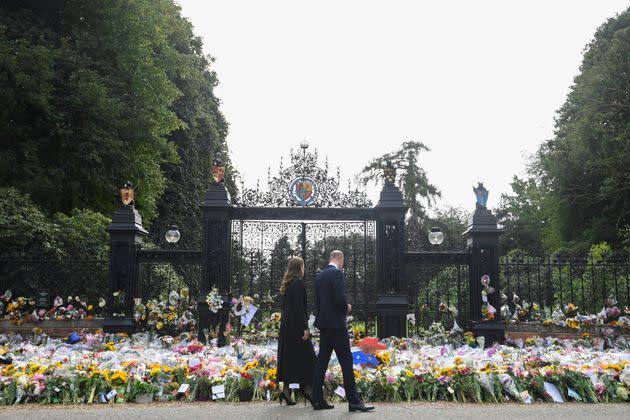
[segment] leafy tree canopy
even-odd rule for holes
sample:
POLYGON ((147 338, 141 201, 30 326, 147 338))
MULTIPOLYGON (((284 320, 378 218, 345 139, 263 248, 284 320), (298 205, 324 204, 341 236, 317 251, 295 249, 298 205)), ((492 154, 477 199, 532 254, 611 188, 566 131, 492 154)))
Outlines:
POLYGON ((216 76, 209 68, 210 60, 203 55, 201 40, 193 35, 191 23, 181 17, 179 8, 173 0, 115 0, 104 2, 93 0, 54 0, 50 1, 5 1, 0 7, 0 128, 0 182, 30 194, 34 201, 49 213, 60 212, 70 215, 74 208, 87 208, 110 216, 118 205, 117 190, 124 180, 131 180, 138 188, 137 203, 145 220, 150 221, 158 214, 164 220, 182 216, 181 206, 199 202, 200 191, 209 180, 209 166, 213 157, 220 157, 229 164, 225 142, 227 124, 218 109, 219 102, 212 93, 217 81, 216 76))
POLYGON ((546 204, 550 212, 550 224, 548 236, 556 239, 557 243, 579 250, 588 250, 590 245, 605 241, 617 248, 624 239, 626 230, 630 223, 630 8, 623 13, 610 19, 599 28, 590 44, 586 47, 579 75, 575 78, 569 94, 556 119, 555 136, 541 146, 534 160, 531 171, 539 186, 550 197, 546 204))

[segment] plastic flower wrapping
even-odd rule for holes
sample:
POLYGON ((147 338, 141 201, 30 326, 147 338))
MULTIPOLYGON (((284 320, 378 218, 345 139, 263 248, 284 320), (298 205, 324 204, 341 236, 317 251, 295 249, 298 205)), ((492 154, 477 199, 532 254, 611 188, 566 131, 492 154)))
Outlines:
MULTIPOLYGON (((224 347, 204 344, 188 333, 160 337, 150 331, 131 335, 85 334, 74 340, 53 339, 39 333, 27 339, 16 335, 0 335, 0 403, 82 403, 86 404, 179 399, 183 401, 207 400, 238 401, 246 392, 252 400, 275 400, 284 385, 276 378, 277 342, 258 334, 248 339, 236 338, 224 347)), ((533 338, 504 345, 495 344, 489 347, 484 337, 475 337, 469 332, 462 335, 461 329, 447 330, 436 322, 419 337, 398 339, 394 337, 379 341, 374 338, 355 339, 351 344, 355 359, 354 372, 360 394, 365 401, 400 401, 515 402, 552 401, 560 397, 565 401, 627 401, 630 388, 630 343, 621 335, 606 340, 586 335, 577 340, 556 340, 549 338, 533 338)), ((334 402, 343 399, 333 391, 343 383, 340 367, 334 354, 325 381, 326 398, 334 402)))
POLYGON ((0 295, 0 320, 7 320, 17 325, 25 323, 35 323, 48 320, 72 320, 91 319, 102 316, 102 309, 105 305, 94 305, 79 296, 68 296, 65 299, 59 296, 54 297, 51 307, 43 307, 36 304, 36 300, 32 297, 14 296, 11 290, 7 290, 0 295))

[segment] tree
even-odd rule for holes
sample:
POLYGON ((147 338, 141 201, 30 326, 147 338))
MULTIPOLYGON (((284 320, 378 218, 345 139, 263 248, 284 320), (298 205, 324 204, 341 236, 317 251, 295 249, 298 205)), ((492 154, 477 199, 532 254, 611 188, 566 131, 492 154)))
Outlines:
POLYGON ((188 219, 181 207, 199 204, 199 190, 208 183, 211 158, 220 157, 229 164, 225 142, 227 124, 219 111, 219 101, 212 95, 217 76, 209 69, 210 60, 203 56, 200 39, 194 36, 190 23, 181 17, 179 8, 173 0, 115 0, 104 3, 96 0, 57 0, 46 2, 8 0, 0 6, 0 127, 0 182, 30 194, 34 201, 50 214, 59 211, 69 215, 74 208, 87 208, 109 215, 118 207, 117 190, 124 180, 131 180, 138 188, 136 203, 149 224, 159 211, 163 220, 170 219, 171 208, 178 218, 188 219), (158 203, 165 190, 171 194, 158 203))
POLYGON ((422 220, 427 217, 421 202, 425 200, 428 208, 441 195, 436 186, 429 182, 426 172, 418 163, 418 156, 421 151, 431 151, 427 146, 420 142, 414 141, 407 141, 402 144, 400 149, 374 159, 361 171, 360 178, 365 183, 373 182, 379 183, 382 178, 382 172, 388 161, 397 169, 396 183, 402 191, 405 202, 410 206, 407 221, 407 237, 411 239, 409 245, 415 248, 420 242, 410 238, 418 238, 422 233, 422 220))
POLYGON ((557 237, 562 244, 585 252, 591 244, 607 241, 616 248, 622 243, 624 230, 630 222, 630 8, 621 14, 610 19, 597 30, 591 43, 586 47, 579 75, 575 77, 573 85, 564 104, 558 112, 556 120, 554 137, 541 146, 535 158, 532 173, 549 196, 548 206, 553 215, 550 219, 550 234, 557 237))
POLYGON ((170 0, 163 0, 156 4, 164 9, 163 14, 169 18, 169 40, 174 46, 177 56, 170 78, 182 94, 174 103, 172 109, 185 126, 172 132, 168 139, 176 145, 180 163, 165 164, 163 168, 167 181, 166 190, 157 202, 158 216, 151 229, 155 242, 164 244, 163 234, 170 224, 176 224, 182 233, 181 246, 185 248, 200 247, 202 228, 200 222, 201 217, 199 206, 207 189, 212 181, 211 170, 212 162, 217 159, 227 166, 226 186, 233 197, 237 192, 234 180, 236 173, 230 162, 226 140, 228 125, 219 109, 220 101, 214 95, 214 89, 218 82, 216 74, 209 68, 213 59, 203 54, 201 38, 195 36, 190 22, 180 16, 180 8, 170 0))
POLYGON ((502 194, 498 208, 496 209, 497 221, 506 230, 500 238, 501 246, 505 252, 516 249, 526 250, 531 253, 535 254, 549 248, 551 238, 544 239, 548 236, 547 224, 550 217, 548 213, 547 195, 533 177, 524 180, 514 176, 511 186, 513 194, 502 194))

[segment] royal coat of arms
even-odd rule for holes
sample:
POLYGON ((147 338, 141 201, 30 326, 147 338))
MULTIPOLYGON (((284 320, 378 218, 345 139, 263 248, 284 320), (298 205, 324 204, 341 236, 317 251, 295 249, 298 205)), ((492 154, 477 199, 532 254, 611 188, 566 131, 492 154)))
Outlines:
POLYGON ((317 199, 318 189, 316 182, 311 177, 301 176, 292 181, 289 186, 289 195, 299 206, 307 206, 313 203, 317 199))

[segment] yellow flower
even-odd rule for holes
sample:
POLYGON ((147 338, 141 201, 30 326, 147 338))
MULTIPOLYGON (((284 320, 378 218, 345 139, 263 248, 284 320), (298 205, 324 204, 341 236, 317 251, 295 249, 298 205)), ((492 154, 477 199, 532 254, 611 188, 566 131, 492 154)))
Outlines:
POLYGON ((115 351, 116 349, 115 344, 112 342, 107 342, 105 345, 106 348, 111 351, 115 351))
POLYGON ((457 365, 457 366, 464 363, 462 358, 458 357, 456 357, 454 361, 455 365, 457 365))
POLYGON ((567 327, 574 329, 578 329, 579 327, 579 323, 577 320, 573 319, 568 319, 566 323, 567 327))
POLYGON ((590 336, 591 335, 587 332, 584 332, 582 335, 583 338, 589 338, 590 336))
POLYGON ((254 369, 257 367, 258 367, 258 359, 254 359, 254 360, 249 362, 244 366, 243 370, 245 371, 249 370, 254 369))
POLYGON ((127 373, 123 371, 116 371, 110 378, 110 382, 120 381, 122 383, 126 383, 127 381, 127 373))
POLYGON ((88 305, 87 309, 88 311, 92 311, 93 309, 93 305, 88 305))
POLYGON ((406 376, 412 378, 414 377, 414 373, 413 372, 409 370, 405 370, 404 372, 406 376))
POLYGON ((156 326, 157 329, 160 330, 164 327, 164 323, 161 321, 157 323, 156 326))
POLYGON ((266 374, 265 379, 270 380, 275 380, 277 375, 277 370, 278 369, 275 368, 267 370, 266 374))

